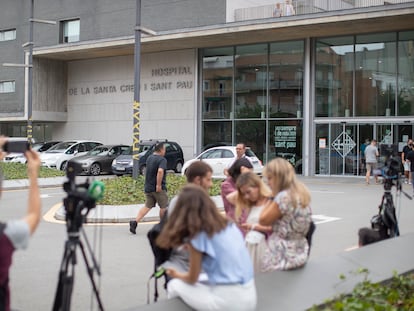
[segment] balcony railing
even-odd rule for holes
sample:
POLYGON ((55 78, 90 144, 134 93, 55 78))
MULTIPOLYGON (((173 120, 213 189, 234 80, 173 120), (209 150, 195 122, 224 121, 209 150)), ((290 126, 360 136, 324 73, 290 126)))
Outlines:
MULTIPOLYGON (((299 0, 291 2, 295 10, 295 15, 306 15, 310 14, 335 11, 380 6, 386 6, 404 3, 414 3, 414 0, 390 0, 386 1, 382 0, 299 0)), ((235 21, 239 21, 255 19, 270 18, 274 17, 273 13, 275 8, 274 4, 270 5, 265 5, 246 8, 241 8, 235 9, 235 21)), ((279 1, 282 14, 282 17, 286 15, 287 9, 285 1, 279 1)))

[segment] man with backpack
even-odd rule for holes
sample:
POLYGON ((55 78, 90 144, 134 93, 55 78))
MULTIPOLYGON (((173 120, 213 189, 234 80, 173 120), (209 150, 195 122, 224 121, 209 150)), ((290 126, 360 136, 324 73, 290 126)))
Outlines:
MULTIPOLYGON (((10 310, 9 270, 12 262, 12 256, 15 250, 26 248, 28 244, 30 235, 34 233, 39 223, 41 214, 41 203, 39 189, 37 180, 40 163, 39 155, 34 151, 29 149, 25 153, 27 160, 27 172, 30 185, 29 186, 28 208, 25 216, 19 220, 10 220, 4 223, 0 221, 0 310, 10 310)), ((0 136, 0 147, 1 149, 8 139, 0 136)), ((0 156, 0 160, 4 158, 5 153, 1 151, 0 156)), ((2 175, 0 178, 0 190, 1 188, 2 175)))

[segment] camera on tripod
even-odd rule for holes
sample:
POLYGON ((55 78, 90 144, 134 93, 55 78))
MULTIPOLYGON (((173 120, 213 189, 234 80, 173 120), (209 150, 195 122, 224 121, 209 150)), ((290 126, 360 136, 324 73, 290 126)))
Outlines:
POLYGON ((95 181, 91 184, 87 181, 81 184, 75 184, 75 178, 82 170, 81 166, 74 162, 69 161, 67 167, 67 175, 68 181, 63 184, 63 188, 67 195, 67 197, 63 200, 66 214, 66 221, 68 232, 77 232, 82 224, 86 221, 86 217, 90 210, 96 207, 96 201, 102 198, 104 193, 104 184, 100 181, 95 181))
POLYGON ((77 263, 76 251, 78 246, 80 248, 95 295, 98 304, 99 310, 103 310, 102 302, 94 278, 94 271, 100 276, 100 268, 96 260, 85 233, 82 227, 90 210, 96 207, 96 201, 103 197, 104 191, 104 184, 100 181, 94 181, 90 184, 88 180, 84 183, 80 184, 75 184, 75 176, 81 172, 81 168, 79 164, 69 162, 67 168, 67 175, 68 181, 64 183, 63 188, 67 195, 63 201, 66 214, 66 226, 68 235, 68 239, 65 244, 64 252, 59 272, 59 276, 53 308, 53 311, 69 311, 70 309, 73 286, 75 275, 75 271, 74 267, 77 263), (89 262, 87 254, 82 242, 80 232, 83 237, 92 262, 92 266, 89 262))
POLYGON ((386 161, 385 165, 382 169, 382 174, 381 174, 384 180, 384 189, 386 190, 390 190, 393 185, 397 186, 398 187, 396 188, 401 187, 400 177, 401 175, 400 171, 401 163, 399 158, 398 157, 390 156, 386 161))

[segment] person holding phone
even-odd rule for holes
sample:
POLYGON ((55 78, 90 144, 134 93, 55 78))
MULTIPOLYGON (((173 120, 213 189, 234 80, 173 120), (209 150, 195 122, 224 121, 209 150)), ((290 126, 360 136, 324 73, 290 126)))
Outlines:
MULTIPOLYGON (((23 218, 16 220, 11 220, 4 222, 0 222, 0 310, 10 310, 9 272, 12 261, 12 256, 15 250, 20 249, 24 249, 28 246, 29 238, 35 231, 39 223, 41 215, 41 204, 39 188, 37 179, 40 165, 41 164, 39 155, 29 147, 25 152, 27 160, 27 171, 29 182, 29 191, 27 211, 23 218)), ((13 146, 13 142, 4 136, 0 138, 0 160, 3 159, 6 153, 3 148, 6 145, 8 145, 8 151, 13 146)), ((2 176, 0 176, 0 191, 2 188, 2 176)))

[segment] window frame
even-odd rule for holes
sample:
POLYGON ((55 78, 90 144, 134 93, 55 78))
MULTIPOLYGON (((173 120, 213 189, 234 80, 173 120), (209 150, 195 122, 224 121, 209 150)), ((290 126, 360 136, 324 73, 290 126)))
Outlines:
POLYGON ((6 29, 0 30, 0 42, 9 41, 17 40, 16 39, 16 28, 9 28, 11 29, 6 29), (5 37, 7 33, 11 33, 13 34, 12 37, 14 38, 10 39, 6 39, 5 37))
POLYGON ((16 81, 14 80, 1 80, 0 83, 0 94, 6 94, 15 93, 16 91, 16 81), (4 84, 6 84, 7 83, 12 83, 12 86, 13 90, 11 91, 4 90, 4 84))
POLYGON ((60 35, 59 42, 63 44, 77 42, 81 41, 80 40, 80 18, 70 18, 72 19, 68 19, 62 20, 60 22, 60 35), (78 22, 78 32, 75 37, 75 36, 70 34, 69 31, 69 24, 72 22, 78 22), (67 33, 65 36, 65 31, 67 27, 68 29, 67 33), (76 38, 75 39, 71 39, 69 38, 74 37, 76 38))

